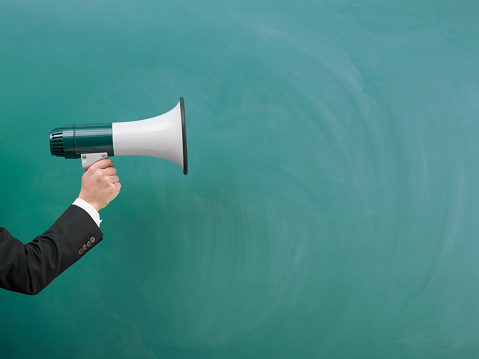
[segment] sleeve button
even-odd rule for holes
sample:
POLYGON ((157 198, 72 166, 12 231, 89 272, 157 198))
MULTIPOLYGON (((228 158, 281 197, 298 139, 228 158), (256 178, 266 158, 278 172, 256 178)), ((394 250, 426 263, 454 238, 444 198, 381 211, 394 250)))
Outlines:
POLYGON ((91 245, 92 245, 90 241, 87 241, 86 245, 87 243, 87 247, 91 247, 91 245))
POLYGON ((83 248, 80 248, 78 251, 79 256, 80 255, 83 254, 83 248))
POLYGON ((84 252, 85 251, 87 250, 87 246, 85 243, 82 248, 83 248, 84 252))
POLYGON ((91 243, 93 243, 97 240, 96 239, 93 235, 90 239, 91 243))

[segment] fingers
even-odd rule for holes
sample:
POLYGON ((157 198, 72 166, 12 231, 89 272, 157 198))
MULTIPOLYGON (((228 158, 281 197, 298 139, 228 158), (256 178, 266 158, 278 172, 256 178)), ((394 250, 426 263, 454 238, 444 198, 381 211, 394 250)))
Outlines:
POLYGON ((116 193, 112 200, 114 200, 118 195, 120 192, 121 186, 122 185, 118 182, 114 184, 116 193))
POLYGON ((93 168, 93 170, 98 169, 105 169, 109 167, 113 167, 113 163, 111 159, 109 158, 105 158, 94 163, 90 168, 93 168))
POLYGON ((116 176, 117 170, 113 167, 113 163, 110 159, 106 158, 108 159, 103 159, 93 164, 90 168, 91 168, 91 172, 95 172, 96 175, 99 176, 107 177, 113 183, 119 182, 119 178, 120 177, 116 176))
POLYGON ((112 167, 108 167, 104 169, 103 168, 103 173, 108 176, 111 176, 116 175, 117 171, 116 168, 112 167))

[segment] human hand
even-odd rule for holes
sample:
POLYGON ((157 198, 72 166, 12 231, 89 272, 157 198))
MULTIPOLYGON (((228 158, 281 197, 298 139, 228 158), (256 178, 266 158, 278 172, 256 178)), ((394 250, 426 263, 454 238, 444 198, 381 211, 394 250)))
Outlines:
POLYGON ((121 185, 119 181, 119 177, 116 175, 117 171, 113 166, 111 159, 107 158, 108 159, 103 159, 93 164, 82 176, 81 189, 80 193, 78 197, 92 205, 97 211, 107 206, 118 194, 121 188, 121 185))

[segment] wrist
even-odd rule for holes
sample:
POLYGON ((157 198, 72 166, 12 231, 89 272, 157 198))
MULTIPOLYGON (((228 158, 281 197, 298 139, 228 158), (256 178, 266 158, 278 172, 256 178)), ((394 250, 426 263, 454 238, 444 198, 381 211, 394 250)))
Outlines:
POLYGON ((98 212, 102 209, 96 202, 89 200, 80 194, 78 197, 80 199, 86 202, 90 205, 98 212))

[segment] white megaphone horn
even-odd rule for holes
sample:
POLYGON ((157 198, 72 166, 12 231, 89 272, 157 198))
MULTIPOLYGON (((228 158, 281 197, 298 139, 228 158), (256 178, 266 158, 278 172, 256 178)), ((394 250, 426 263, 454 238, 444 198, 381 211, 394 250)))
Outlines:
POLYGON ((54 129, 50 134, 50 147, 52 155, 68 158, 81 158, 83 169, 87 169, 95 162, 109 156, 148 156, 162 158, 174 162, 182 168, 184 175, 188 173, 186 130, 184 98, 180 97, 178 104, 170 111, 162 115, 147 119, 128 122, 120 122, 105 124, 81 125, 69 125, 54 129))

